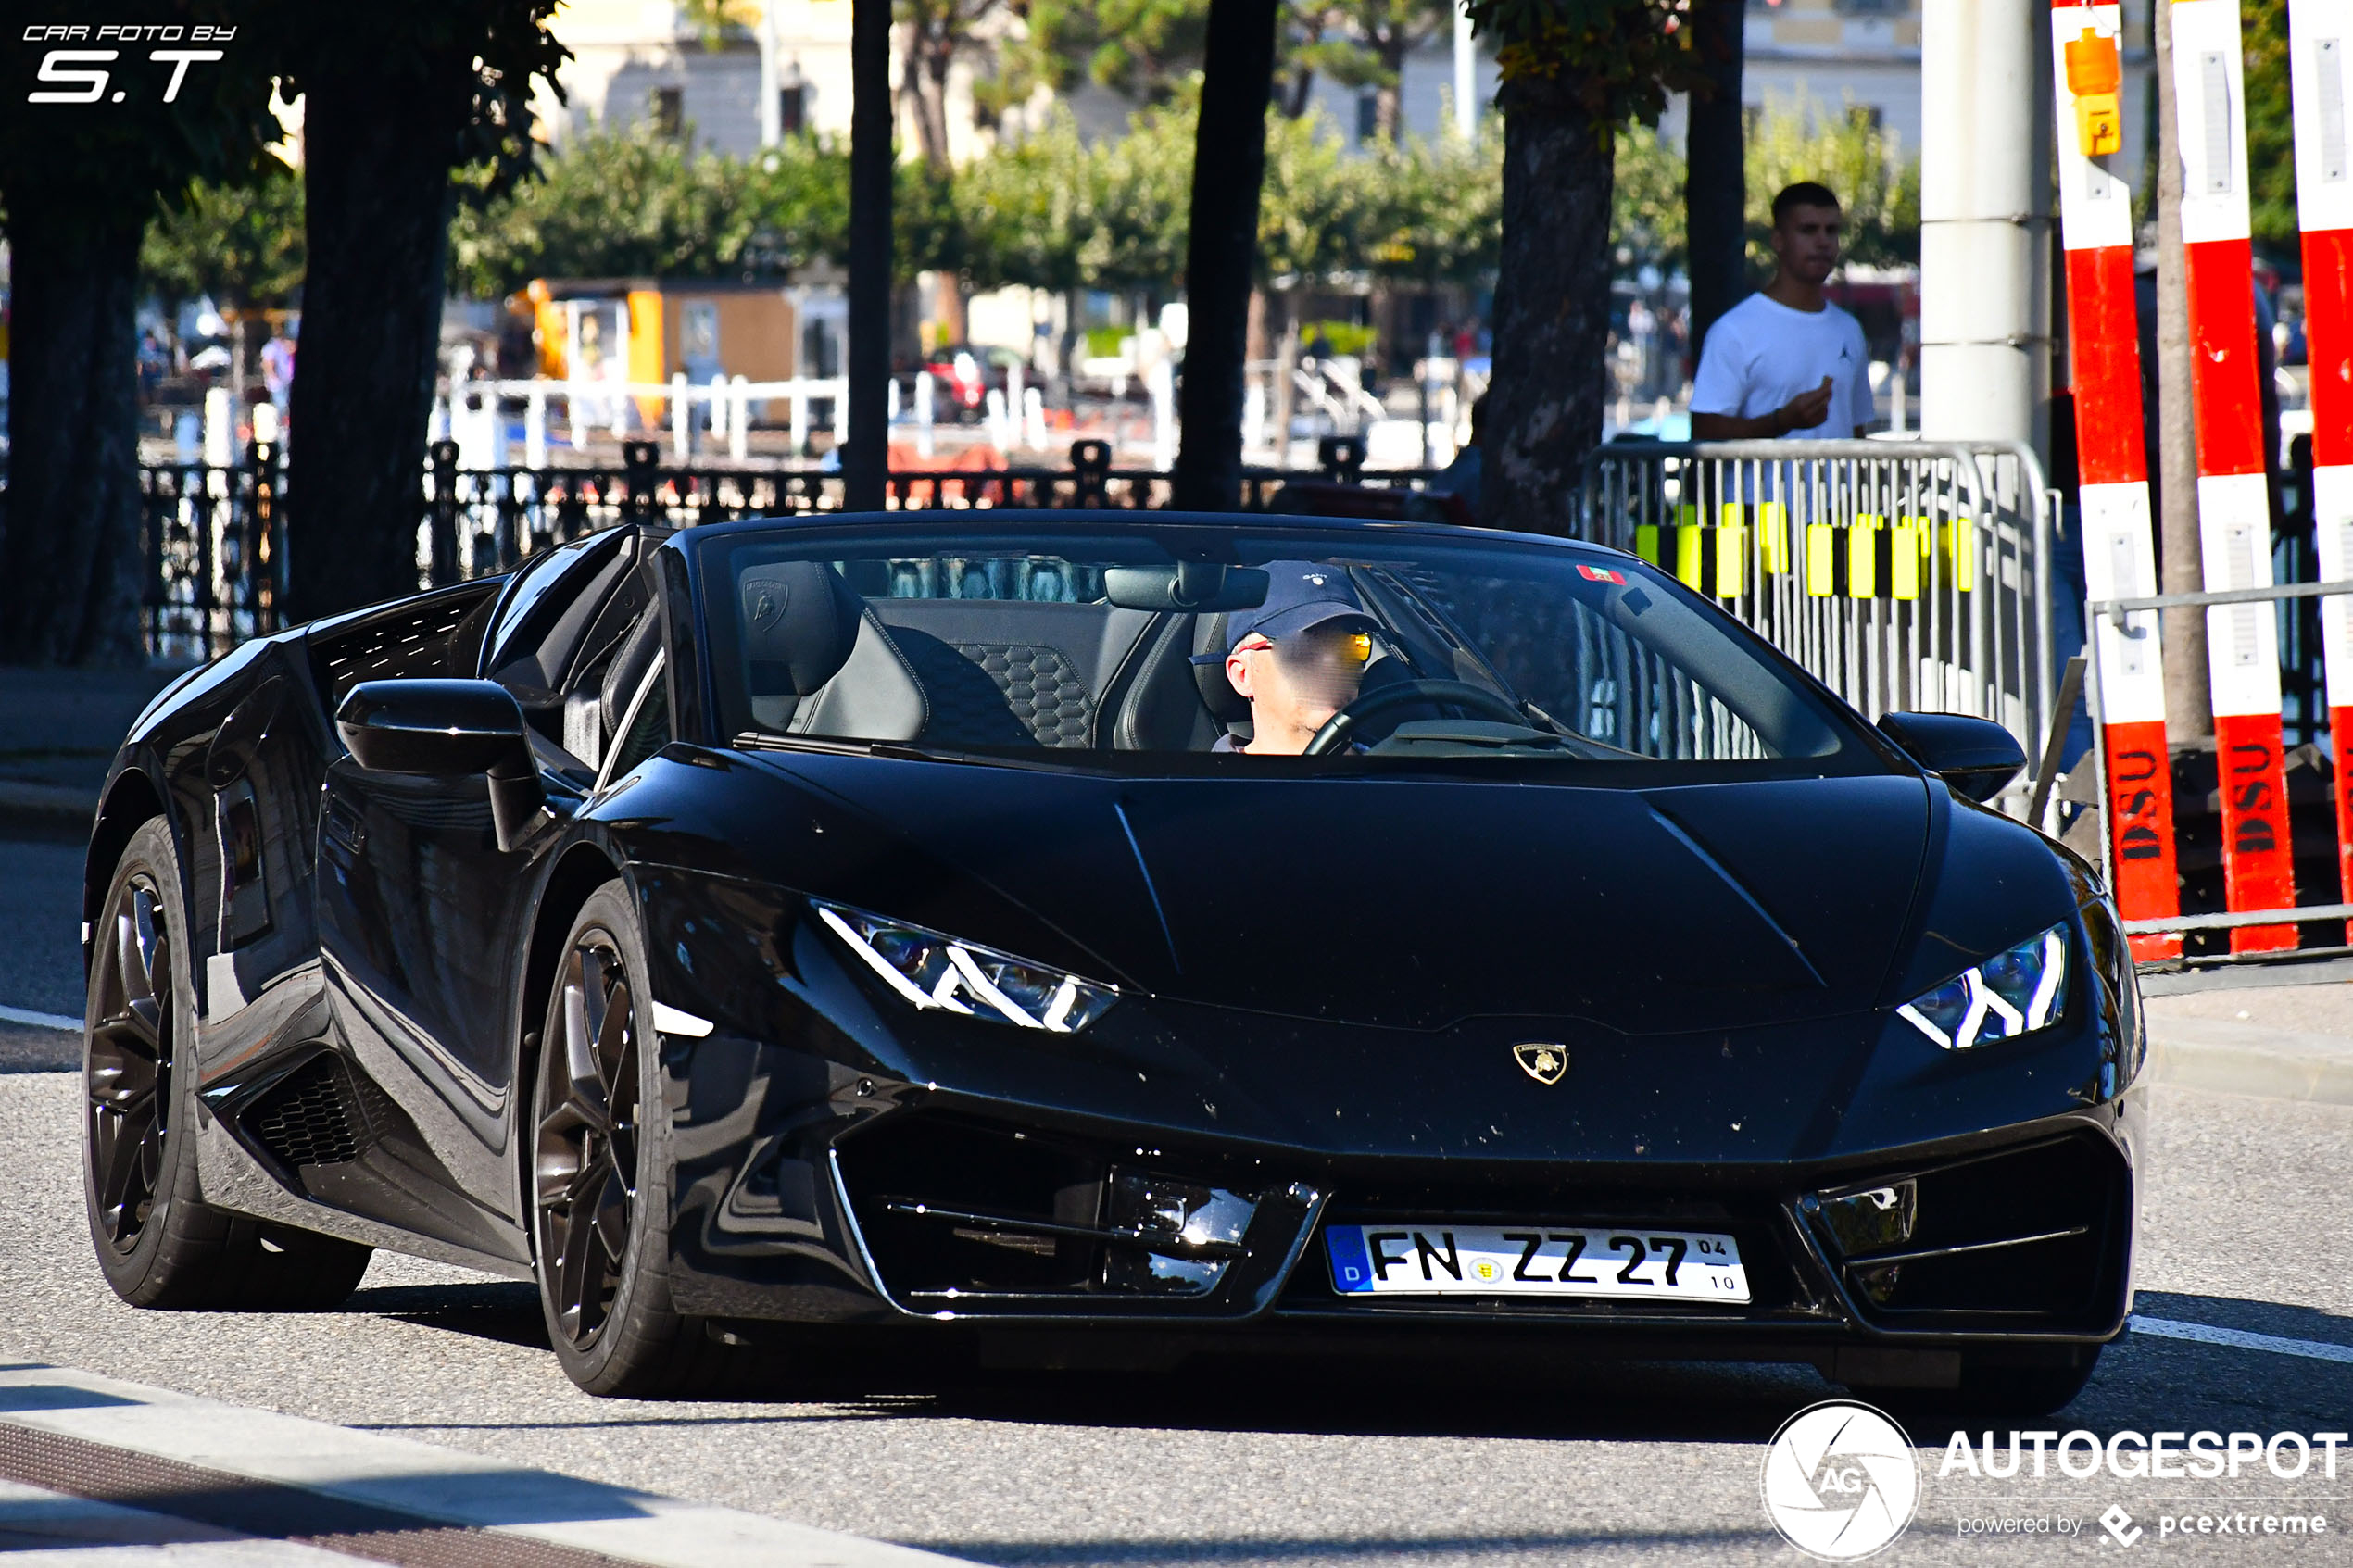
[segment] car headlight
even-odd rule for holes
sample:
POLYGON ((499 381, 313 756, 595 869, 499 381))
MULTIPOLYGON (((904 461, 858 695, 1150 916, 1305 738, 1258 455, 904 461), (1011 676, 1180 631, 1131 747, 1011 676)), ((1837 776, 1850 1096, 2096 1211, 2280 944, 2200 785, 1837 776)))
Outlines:
POLYGON ((1992 957, 1895 1010, 1944 1049, 1960 1049, 2023 1035, 2048 1026, 2059 1019, 2066 1006, 2070 952, 2069 927, 2064 922, 1992 957))
POLYGON ((940 1010, 1023 1027, 1067 1034, 1079 1032, 1103 1013, 1118 997, 1116 988, 916 926, 846 907, 814 904, 817 916, 894 991, 917 1009, 940 1010))

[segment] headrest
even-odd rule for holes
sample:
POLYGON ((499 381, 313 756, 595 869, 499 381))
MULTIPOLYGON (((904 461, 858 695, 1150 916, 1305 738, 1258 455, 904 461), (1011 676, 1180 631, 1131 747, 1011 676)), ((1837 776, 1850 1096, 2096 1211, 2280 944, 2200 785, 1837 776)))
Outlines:
POLYGON ((1252 719, 1250 702, 1235 690, 1226 673, 1223 655, 1227 646, 1227 614, 1218 613, 1198 617, 1195 623, 1195 659, 1190 671, 1203 705, 1220 724, 1236 724, 1252 719))
POLYGON ((740 580, 744 653, 754 694, 809 696, 825 684, 847 662, 857 640, 863 602, 832 568, 821 562, 793 562, 753 567, 740 580))

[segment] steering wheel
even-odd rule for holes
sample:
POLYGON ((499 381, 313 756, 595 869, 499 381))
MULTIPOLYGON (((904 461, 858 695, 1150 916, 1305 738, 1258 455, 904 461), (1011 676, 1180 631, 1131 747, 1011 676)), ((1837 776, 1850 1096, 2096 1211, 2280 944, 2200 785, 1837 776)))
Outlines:
POLYGON ((1486 687, 1454 680, 1426 679, 1388 685, 1358 696, 1324 723, 1304 748, 1303 756, 1325 756, 1338 751, 1347 745, 1353 730, 1364 721, 1400 707, 1421 702, 1441 702, 1484 711, 1486 715, 1517 726, 1530 727, 1529 717, 1513 703, 1486 687))

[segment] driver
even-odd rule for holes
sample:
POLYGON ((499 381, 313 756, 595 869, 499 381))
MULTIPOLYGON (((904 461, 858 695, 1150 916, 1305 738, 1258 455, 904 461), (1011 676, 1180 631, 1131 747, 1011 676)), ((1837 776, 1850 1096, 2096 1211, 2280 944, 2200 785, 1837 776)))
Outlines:
POLYGON ((1238 746, 1230 734, 1219 737, 1212 750, 1256 755, 1301 755, 1321 726, 1356 697, 1369 659, 1377 623, 1365 611, 1343 570, 1303 560, 1276 560, 1265 564, 1271 582, 1263 604, 1234 615, 1228 624, 1229 648, 1224 659, 1226 678, 1252 709, 1252 740, 1238 746))

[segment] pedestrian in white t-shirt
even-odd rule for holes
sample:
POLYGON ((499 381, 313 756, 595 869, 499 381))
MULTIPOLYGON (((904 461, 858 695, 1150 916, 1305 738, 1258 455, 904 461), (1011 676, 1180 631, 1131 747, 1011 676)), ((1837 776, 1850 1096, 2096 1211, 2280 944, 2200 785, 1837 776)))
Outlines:
POLYGON ((1856 318, 1826 300, 1823 287, 1838 262, 1843 216, 1833 192, 1807 181, 1787 187, 1775 197, 1769 244, 1779 263, 1771 282, 1718 319, 1705 335, 1692 399, 1692 431, 1697 440, 1863 436, 1874 415, 1865 340, 1856 318))

